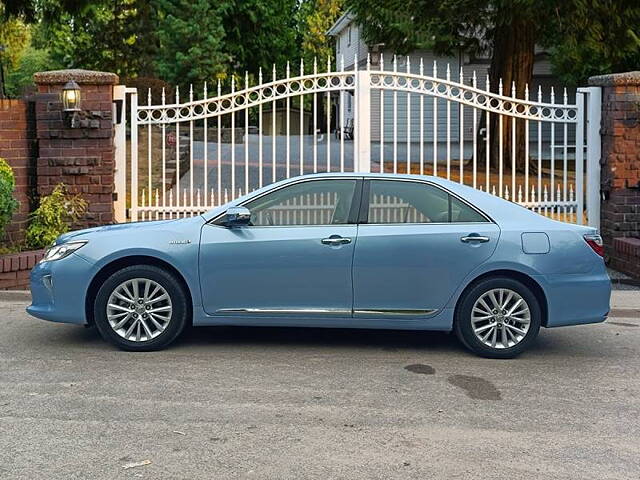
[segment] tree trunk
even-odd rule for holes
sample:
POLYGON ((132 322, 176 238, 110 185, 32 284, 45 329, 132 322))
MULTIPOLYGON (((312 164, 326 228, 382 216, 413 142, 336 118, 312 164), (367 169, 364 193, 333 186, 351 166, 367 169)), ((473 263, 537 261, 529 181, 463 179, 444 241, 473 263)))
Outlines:
MULTIPOLYGON (((516 18, 511 24, 498 26, 494 32, 491 64, 489 70, 490 90, 498 94, 500 79, 502 79, 502 91, 504 96, 512 96, 512 89, 515 88, 515 95, 519 98, 524 98, 525 88, 531 81, 533 72, 535 40, 535 20, 516 18)), ((490 163, 492 168, 498 168, 500 157, 500 132, 502 136, 502 164, 505 172, 512 170, 513 150, 512 140, 513 132, 512 116, 491 114, 490 121, 490 163), (500 127, 500 117, 502 117, 502 132, 499 131, 500 127)), ((523 171, 525 164, 525 132, 525 120, 515 120, 515 160, 516 170, 523 171)), ((480 147, 479 157, 484 160, 486 153, 486 146, 484 141, 479 143, 480 147)), ((480 125, 485 126, 484 113, 480 125)))

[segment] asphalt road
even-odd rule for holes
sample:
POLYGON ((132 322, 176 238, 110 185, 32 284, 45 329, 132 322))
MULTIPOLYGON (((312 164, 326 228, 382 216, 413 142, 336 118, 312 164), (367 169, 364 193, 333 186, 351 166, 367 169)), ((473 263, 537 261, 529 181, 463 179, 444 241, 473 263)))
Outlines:
POLYGON ((640 477, 640 291, 616 292, 613 317, 605 324, 542 331, 535 348, 513 361, 482 360, 464 351, 452 336, 436 333, 279 329, 208 328, 191 330, 177 346, 163 352, 139 354, 120 352, 102 342, 95 330, 34 320, 24 312, 25 300, 0 301, 0 479, 238 478, 281 479, 331 478, 562 479, 636 479, 640 477))

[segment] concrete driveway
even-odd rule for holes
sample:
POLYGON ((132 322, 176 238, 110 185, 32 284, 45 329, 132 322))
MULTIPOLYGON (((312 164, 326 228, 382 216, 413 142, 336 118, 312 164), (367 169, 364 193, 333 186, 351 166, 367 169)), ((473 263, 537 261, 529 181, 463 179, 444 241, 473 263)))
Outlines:
POLYGON ((638 479, 640 472, 640 292, 615 292, 613 317, 605 324, 542 331, 535 348, 513 361, 486 360, 470 355, 449 335, 434 333, 284 329, 208 328, 191 330, 178 345, 164 352, 137 354, 118 351, 102 342, 95 330, 34 320, 25 313, 26 300, 0 300, 0 479, 236 478, 277 479, 335 478, 558 479, 638 479))

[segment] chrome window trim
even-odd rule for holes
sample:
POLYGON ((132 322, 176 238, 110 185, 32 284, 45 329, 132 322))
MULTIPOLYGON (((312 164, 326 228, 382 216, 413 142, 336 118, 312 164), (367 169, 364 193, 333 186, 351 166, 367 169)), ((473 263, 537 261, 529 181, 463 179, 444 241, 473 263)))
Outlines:
POLYGON ((417 226, 440 225, 481 225, 492 224, 496 222, 486 221, 488 222, 434 222, 414 223, 416 222, 408 223, 360 223, 359 226, 398 226, 402 225, 407 226, 417 226))

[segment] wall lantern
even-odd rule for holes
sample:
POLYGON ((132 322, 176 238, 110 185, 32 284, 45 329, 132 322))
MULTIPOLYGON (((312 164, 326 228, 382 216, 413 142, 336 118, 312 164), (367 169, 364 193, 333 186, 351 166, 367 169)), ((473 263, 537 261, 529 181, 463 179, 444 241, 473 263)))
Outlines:
POLYGON ((80 108, 81 94, 79 85, 73 80, 69 80, 64 86, 62 90, 62 98, 63 108, 64 112, 79 112, 80 108))

